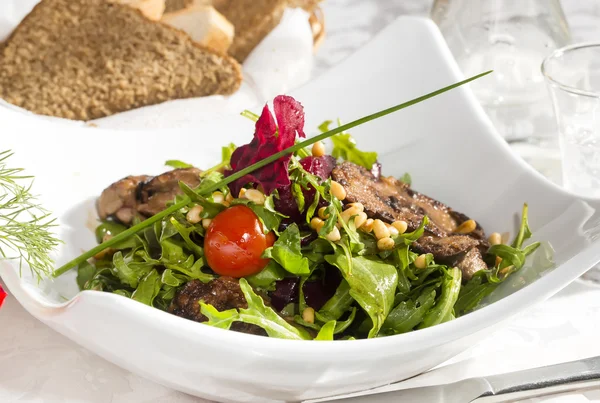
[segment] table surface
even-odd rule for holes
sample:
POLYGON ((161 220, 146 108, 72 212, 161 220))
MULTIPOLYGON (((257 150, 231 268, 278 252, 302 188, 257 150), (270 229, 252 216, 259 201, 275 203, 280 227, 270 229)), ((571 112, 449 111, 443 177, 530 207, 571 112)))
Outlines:
MULTIPOLYGON (((13 298, 9 297, 0 313, 0 402, 52 403, 57 402, 77 403, 132 402, 202 403, 206 401, 166 388, 130 373, 104 360, 53 331, 30 316, 13 298)), ((410 381, 416 385, 430 378, 452 381, 461 377, 504 372, 579 359, 600 354, 600 345, 597 341, 600 324, 600 290, 575 282, 553 298, 512 320, 507 326, 468 351, 456 357, 441 368, 410 381)), ((318 75, 346 58, 399 15, 427 15, 432 3, 428 0, 326 0, 323 6, 326 17, 327 37, 316 57, 314 76, 318 75)), ((574 41, 600 40, 600 2, 589 0, 562 0, 574 41)), ((531 399, 526 402, 600 402, 600 389, 590 391, 531 399)))

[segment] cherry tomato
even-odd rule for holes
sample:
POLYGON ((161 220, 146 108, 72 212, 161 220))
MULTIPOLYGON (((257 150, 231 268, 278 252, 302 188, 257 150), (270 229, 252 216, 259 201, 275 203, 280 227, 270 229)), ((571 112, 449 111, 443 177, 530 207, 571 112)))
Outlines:
POLYGON ((274 244, 275 238, 273 233, 264 234, 261 222, 251 209, 242 205, 237 205, 224 210, 213 219, 206 233, 204 242, 205 256, 211 269, 220 275, 238 278, 254 274, 262 270, 267 264, 270 259, 261 259, 261 255, 266 249, 274 244))

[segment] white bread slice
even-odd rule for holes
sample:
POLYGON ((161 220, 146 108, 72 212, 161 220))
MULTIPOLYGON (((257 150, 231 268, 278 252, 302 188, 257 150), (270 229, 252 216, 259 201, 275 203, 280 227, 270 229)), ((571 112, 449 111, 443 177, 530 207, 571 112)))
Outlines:
POLYGON ((140 10, 144 16, 151 20, 157 21, 161 19, 165 10, 165 0, 110 0, 111 2, 116 3, 124 4, 129 6, 140 10))
POLYGON ((233 41, 234 35, 234 26, 221 14, 211 6, 204 5, 197 1, 195 3, 182 10, 164 14, 161 21, 173 27, 181 30, 187 33, 193 41, 218 51, 226 53, 233 41))

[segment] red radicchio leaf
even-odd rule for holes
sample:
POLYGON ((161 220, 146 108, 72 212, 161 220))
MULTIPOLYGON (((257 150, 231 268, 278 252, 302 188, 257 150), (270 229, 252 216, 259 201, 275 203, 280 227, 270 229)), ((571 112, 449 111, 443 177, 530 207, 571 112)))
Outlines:
POLYGON ((0 286, 0 309, 2 306, 4 301, 7 296, 7 294, 3 289, 1 285, 0 286))
MULTIPOLYGON (((297 135, 305 138, 304 128, 304 113, 302 105, 292 97, 280 95, 273 100, 276 123, 266 104, 256 124, 254 137, 249 144, 238 147, 232 155, 230 164, 232 169, 224 173, 226 177, 293 145, 297 135)), ((277 188, 290 185, 288 169, 290 154, 233 182, 229 185, 234 195, 237 195, 242 187, 249 183, 262 186, 263 190, 267 195, 277 188)))

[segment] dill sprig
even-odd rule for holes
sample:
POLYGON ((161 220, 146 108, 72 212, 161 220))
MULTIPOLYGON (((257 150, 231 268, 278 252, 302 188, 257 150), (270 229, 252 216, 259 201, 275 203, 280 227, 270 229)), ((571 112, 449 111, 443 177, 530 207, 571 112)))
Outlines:
POLYGON ((49 254, 57 247, 60 242, 52 232, 52 228, 56 225, 49 212, 40 205, 36 196, 31 193, 33 177, 24 175, 22 168, 11 168, 7 166, 7 160, 14 154, 9 150, 0 152, 0 258, 19 261, 20 275, 24 264, 28 266, 32 274, 39 280, 52 273, 54 263, 49 254))

